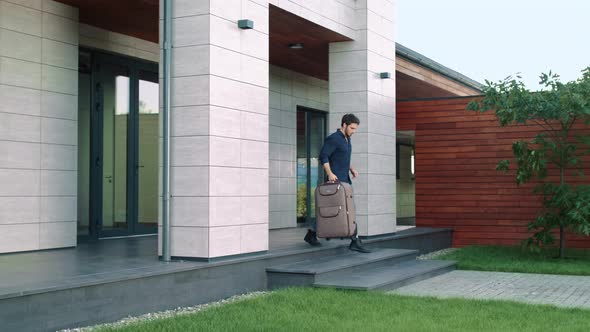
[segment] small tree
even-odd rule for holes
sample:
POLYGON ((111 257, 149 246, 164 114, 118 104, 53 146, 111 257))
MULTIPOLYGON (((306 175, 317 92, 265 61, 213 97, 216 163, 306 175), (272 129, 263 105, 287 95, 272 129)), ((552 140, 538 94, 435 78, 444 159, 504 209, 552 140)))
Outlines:
MULTIPOLYGON (((582 156, 590 152, 590 138, 586 130, 584 136, 572 130, 577 123, 590 124, 590 66, 582 71, 582 77, 577 80, 563 84, 559 80, 559 76, 550 72, 540 76, 543 89, 537 92, 530 92, 521 81, 509 77, 496 83, 486 81, 485 94, 484 98, 472 101, 468 106, 468 110, 484 112, 494 109, 501 126, 530 124, 537 124, 540 130, 531 140, 519 140, 513 143, 512 149, 516 166, 516 185, 524 184, 535 178, 540 179, 540 184, 535 187, 535 192, 543 195, 543 208, 535 219, 528 224, 529 231, 535 230, 534 234, 524 242, 527 246, 538 249, 542 245, 554 243, 555 239, 551 231, 558 226, 560 236, 559 257, 564 258, 565 240, 565 229, 588 236, 590 235, 590 185, 570 185, 567 178, 575 171, 573 176, 585 176, 581 170, 582 156), (559 170, 559 183, 553 183, 546 181, 549 167, 559 170)), ((501 160, 495 169, 507 172, 510 167, 510 160, 501 160)))

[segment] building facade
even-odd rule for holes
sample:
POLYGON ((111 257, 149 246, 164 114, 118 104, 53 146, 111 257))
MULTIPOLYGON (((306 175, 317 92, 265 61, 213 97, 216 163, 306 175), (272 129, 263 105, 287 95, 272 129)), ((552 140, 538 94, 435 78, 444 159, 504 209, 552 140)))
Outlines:
MULTIPOLYGON (((404 98, 433 97, 479 94, 476 86, 437 64, 417 58, 415 53, 395 44, 393 0, 273 0, 189 1, 173 0, 172 5, 171 117, 171 217, 171 256, 208 259, 268 251, 269 229, 295 227, 313 219, 313 188, 323 179, 317 156, 324 137, 339 127, 342 114, 355 113, 362 123, 353 139, 353 164, 361 174, 354 183, 360 236, 376 236, 395 232, 398 213, 396 189, 404 191, 404 217, 412 217, 412 182, 396 180, 396 92, 404 98), (238 20, 252 20, 254 29, 240 29, 238 20)), ((74 247, 78 242, 111 237, 161 233, 161 208, 162 68, 161 64, 163 7, 157 0, 104 1, 100 3, 77 0, 0 0, 0 253, 74 247)), ((409 159, 408 149, 401 148, 409 159)))

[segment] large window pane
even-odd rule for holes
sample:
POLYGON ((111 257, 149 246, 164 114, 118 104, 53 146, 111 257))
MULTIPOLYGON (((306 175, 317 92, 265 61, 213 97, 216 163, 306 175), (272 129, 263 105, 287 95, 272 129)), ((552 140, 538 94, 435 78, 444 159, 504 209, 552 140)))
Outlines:
POLYGON ((129 76, 126 68, 106 63, 103 67, 103 103, 104 107, 103 138, 103 204, 102 227, 103 231, 114 229, 126 230, 128 226, 127 213, 127 167, 128 155, 127 151, 128 139, 128 128, 130 83, 129 76))
POLYGON ((141 71, 139 83, 139 139, 138 182, 138 223, 145 226, 157 228, 158 210, 158 173, 159 157, 158 153, 159 127, 159 93, 158 78, 156 73, 145 72, 141 71))

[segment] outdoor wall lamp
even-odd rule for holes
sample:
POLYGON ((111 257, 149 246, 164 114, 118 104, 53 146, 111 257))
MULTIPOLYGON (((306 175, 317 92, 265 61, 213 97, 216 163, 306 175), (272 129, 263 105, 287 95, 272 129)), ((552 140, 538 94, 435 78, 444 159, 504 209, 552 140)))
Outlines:
POLYGON ((303 43, 292 43, 287 46, 291 49, 303 49, 304 46, 303 43))
POLYGON ((389 72, 382 72, 379 74, 381 79, 387 79, 391 78, 391 73, 389 72))
POLYGON ((251 20, 245 19, 241 19, 243 20, 238 20, 238 27, 241 29, 253 29, 254 25, 253 21, 251 20))

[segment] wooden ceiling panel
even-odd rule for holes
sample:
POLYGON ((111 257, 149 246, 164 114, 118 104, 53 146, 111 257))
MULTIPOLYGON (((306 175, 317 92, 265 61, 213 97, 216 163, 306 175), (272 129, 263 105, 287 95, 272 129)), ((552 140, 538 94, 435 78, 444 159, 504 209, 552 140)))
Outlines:
POLYGON ((449 97, 453 97, 458 95, 435 86, 428 83, 405 74, 398 71, 396 74, 396 99, 411 99, 428 98, 449 97))
POLYGON ((269 49, 270 63, 285 68, 328 81, 328 46, 330 42, 348 41, 352 40, 347 37, 288 12, 270 4, 269 13, 269 27, 270 25, 269 49), (301 49, 290 49, 288 44, 301 43, 305 46, 301 49))
MULTIPOLYGON (((290 69, 308 75, 326 80, 328 79, 328 46, 329 42, 349 41, 349 38, 297 16, 275 6, 269 5, 269 23, 270 27, 269 44, 269 60, 271 64, 290 69), (304 49, 291 49, 287 46, 293 43, 304 43, 304 49)), ((65 4, 79 8, 80 22, 123 34, 158 43, 159 0, 126 0, 122 1, 108 0, 57 0, 65 4)))
MULTIPOLYGON (((317 78, 328 80, 328 46, 330 42, 349 41, 349 38, 274 6, 269 5, 269 23, 270 27, 269 46, 269 58, 271 64, 285 68, 317 78), (304 43, 304 49, 292 49, 288 47, 293 43, 304 43)), ((112 31, 158 43, 159 0, 126 0, 122 1, 108 0, 57 0, 61 2, 79 8, 80 22, 112 31)), ((396 91, 398 99, 406 99, 455 96, 454 94, 396 71, 396 91)))
POLYGON ((56 0, 62 3, 79 8, 79 16, 80 22, 108 30, 135 37, 153 42, 158 43, 159 29, 159 0, 121 0, 117 1, 111 0, 56 0))

